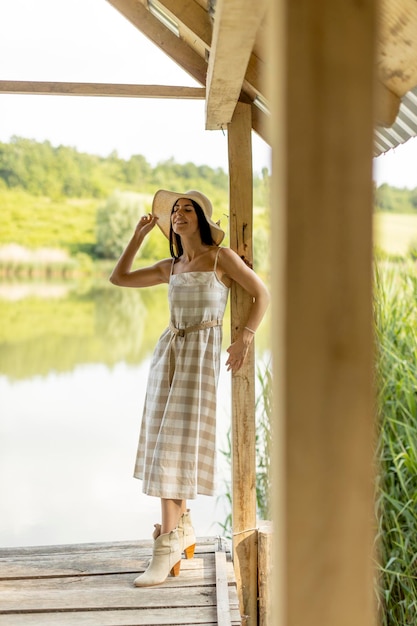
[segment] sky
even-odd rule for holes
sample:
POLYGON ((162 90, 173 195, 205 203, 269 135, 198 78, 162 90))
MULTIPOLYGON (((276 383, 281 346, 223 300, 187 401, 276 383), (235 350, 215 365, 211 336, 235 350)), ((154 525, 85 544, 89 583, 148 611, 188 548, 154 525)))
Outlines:
MULTIPOLYGON (((0 0, 0 80, 103 82, 200 86, 144 36, 105 0, 14 0, 10 2, 0 0)), ((180 163, 191 162, 228 169, 227 135, 221 131, 205 131, 204 101, 85 97, 9 95, 1 94, 0 99, 0 141, 8 142, 13 135, 75 147, 80 151, 106 156, 115 151, 126 160, 133 154, 142 154, 152 165, 171 158, 180 163)), ((378 186, 385 182, 393 186, 417 188, 417 139, 413 139, 374 160, 374 179, 378 186)), ((270 168, 271 153, 269 147, 256 133, 252 133, 254 171, 258 173, 266 166, 270 168)))
POLYGON ((385 183, 401 188, 413 189, 417 188, 417 137, 413 137, 405 143, 394 148, 374 159, 374 179, 378 186, 385 183))
MULTIPOLYGON (((103 82, 189 86, 202 86, 163 53, 136 28, 105 0, 14 0, 10 2, 2 0, 0 4, 0 80, 103 82)), ((15 135, 42 141, 49 140, 54 145, 70 145, 81 151, 106 156, 115 150, 124 159, 134 154, 143 154, 152 165, 172 157, 179 163, 193 162, 228 169, 227 135, 221 131, 205 131, 205 101, 85 97, 12 95, 2 94, 0 98, 0 141, 7 142, 15 135)), ((264 166, 270 168, 270 148, 258 135, 252 133, 254 172, 260 172, 264 166)))

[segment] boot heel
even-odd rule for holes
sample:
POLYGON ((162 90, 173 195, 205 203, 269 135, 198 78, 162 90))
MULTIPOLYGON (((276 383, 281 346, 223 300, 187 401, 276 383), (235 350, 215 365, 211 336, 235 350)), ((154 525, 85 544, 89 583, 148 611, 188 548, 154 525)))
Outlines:
POLYGON ((170 572, 171 576, 173 576, 175 577, 179 575, 180 571, 180 569, 181 561, 179 561, 171 568, 170 572))
POLYGON ((194 555, 196 545, 195 543, 184 549, 185 557, 188 559, 192 559, 194 555))

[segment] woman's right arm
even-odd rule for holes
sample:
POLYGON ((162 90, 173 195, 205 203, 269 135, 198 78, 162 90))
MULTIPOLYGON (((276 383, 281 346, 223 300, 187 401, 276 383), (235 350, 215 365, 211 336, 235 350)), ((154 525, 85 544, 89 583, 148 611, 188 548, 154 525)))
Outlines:
POLYGON ((133 271, 131 269, 134 259, 142 243, 146 236, 154 227, 157 221, 157 217, 150 215, 141 217, 136 227, 133 235, 112 272, 109 278, 110 282, 118 286, 133 287, 146 287, 168 282, 170 274, 172 259, 164 259, 151 266, 133 271))

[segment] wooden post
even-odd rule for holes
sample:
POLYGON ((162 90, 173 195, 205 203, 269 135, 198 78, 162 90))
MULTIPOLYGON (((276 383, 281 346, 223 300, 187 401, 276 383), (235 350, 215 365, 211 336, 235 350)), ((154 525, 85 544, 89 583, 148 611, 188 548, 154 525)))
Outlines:
POLYGON ((273 349, 275 382, 274 487, 276 494, 274 517, 276 560, 274 624, 281 626, 372 626, 375 622, 373 583, 373 439, 372 200, 373 87, 374 77, 375 9, 373 0, 324 0, 319 3, 315 0, 271 0, 271 72, 273 153, 272 232, 273 349))
MULTIPOLYGON (((233 558, 237 584, 244 624, 256 626, 257 620, 257 551, 256 512, 255 423, 255 394, 254 349, 253 343, 246 363, 237 374, 232 376, 232 482, 233 558)), ((243 259, 251 265, 253 261, 252 242, 253 197, 252 174, 251 123, 251 105, 238 102, 231 122, 228 126, 229 167, 230 181, 230 245, 243 259)), ((245 291, 237 285, 233 285, 231 292, 231 336, 233 340, 246 321, 251 303, 251 299, 245 291)))
POLYGON ((273 585, 272 581, 273 579, 272 556, 273 552, 273 529, 272 522, 262 521, 258 529, 258 604, 259 608, 258 615, 259 626, 271 626, 272 622, 272 613, 271 609, 272 605, 273 585))

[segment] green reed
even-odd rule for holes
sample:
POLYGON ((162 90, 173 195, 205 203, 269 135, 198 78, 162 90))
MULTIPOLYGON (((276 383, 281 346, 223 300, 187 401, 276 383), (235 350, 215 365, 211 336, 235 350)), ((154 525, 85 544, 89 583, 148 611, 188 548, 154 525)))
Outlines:
POLYGON ((378 428, 377 435, 377 454, 376 509, 378 573, 377 594, 380 622, 383 626, 405 626, 417 624, 417 344, 417 270, 412 262, 390 264, 381 262, 376 266, 375 277, 374 304, 376 351, 376 377, 378 428))
MULTIPOLYGON (((255 417, 256 423, 255 448, 256 456, 256 490, 257 518, 263 520, 271 520, 271 474, 270 469, 272 438, 272 373, 270 363, 257 366, 255 417)), ((226 491, 220 497, 226 501, 228 513, 225 520, 219 523, 226 537, 230 538, 232 531, 232 496, 231 481, 226 481, 225 487, 226 491)), ((230 466, 232 458, 231 430, 228 430, 225 449, 221 451, 230 466)))
MULTIPOLYGON (((417 622, 417 266, 411 261, 392 262, 379 260, 375 266, 374 298, 375 346, 375 382, 377 405, 376 454, 376 493, 375 504, 377 578, 375 586, 380 626, 415 626, 417 622)), ((257 380, 256 423, 257 495, 258 517, 271 520, 270 501, 271 416, 272 382, 270 366, 258 369, 257 380)), ((231 537, 231 512, 221 525, 226 536, 231 537)), ((222 452, 231 463, 231 443, 229 434, 226 449, 222 452)), ((228 482, 224 496, 231 511, 231 488, 228 482)))

